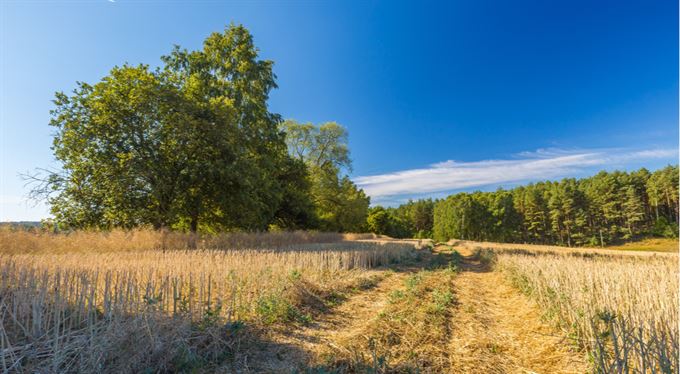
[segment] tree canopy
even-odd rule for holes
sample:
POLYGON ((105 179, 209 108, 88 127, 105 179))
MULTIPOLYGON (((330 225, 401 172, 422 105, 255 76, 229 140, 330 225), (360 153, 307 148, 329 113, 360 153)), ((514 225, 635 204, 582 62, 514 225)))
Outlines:
POLYGON ((310 173, 309 180, 311 187, 311 197, 314 203, 316 216, 318 220, 318 228, 329 231, 359 231, 364 228, 370 200, 346 175, 342 176, 344 170, 351 170, 351 160, 349 155, 348 134, 345 128, 334 122, 328 122, 317 126, 310 123, 303 124, 293 120, 286 120, 280 125, 286 135, 286 142, 289 153, 292 157, 306 165, 310 173))
POLYGON ((288 156, 283 133, 279 130, 280 116, 268 111, 269 92, 276 87, 272 61, 258 59, 258 51, 249 32, 243 26, 231 25, 222 33, 214 33, 205 39, 202 50, 190 51, 177 47, 168 55, 162 57, 163 65, 155 70, 146 65, 116 67, 95 85, 79 82, 71 96, 57 92, 51 124, 57 129, 52 148, 63 170, 48 177, 51 209, 57 221, 67 226, 78 228, 97 227, 101 228, 140 226, 187 228, 195 232, 200 224, 207 229, 239 228, 244 229, 266 229, 270 223, 294 227, 307 224, 310 186, 304 164, 288 156))
POLYGON ((406 203, 395 208, 391 207, 385 208, 381 206, 372 207, 369 211, 367 219, 367 230, 374 233, 386 235, 397 238, 428 238, 432 237, 434 200, 429 199, 415 200, 417 201, 410 200, 406 203))

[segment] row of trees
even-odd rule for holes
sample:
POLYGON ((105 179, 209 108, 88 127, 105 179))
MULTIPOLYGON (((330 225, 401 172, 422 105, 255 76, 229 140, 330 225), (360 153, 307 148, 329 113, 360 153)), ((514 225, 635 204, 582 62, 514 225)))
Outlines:
POLYGON ((421 234, 431 232, 434 240, 443 241, 453 238, 484 241, 519 242, 573 246, 582 245, 601 245, 647 235, 676 237, 678 232, 678 166, 669 166, 651 173, 645 169, 632 172, 601 172, 594 176, 582 179, 567 179, 557 182, 546 181, 519 187, 509 190, 500 189, 494 192, 459 193, 437 201, 423 200, 408 203, 397 208, 372 207, 367 220, 371 231, 400 237, 414 236, 422 229, 421 234), (431 219, 412 214, 414 207, 431 206, 431 219), (432 226, 416 226, 416 222, 428 222, 432 226))
POLYGON ((507 191, 463 193, 450 196, 435 204, 433 235, 436 240, 447 240, 451 238, 567 245, 602 245, 645 235, 668 236, 677 236, 678 210, 678 166, 669 166, 651 173, 645 169, 629 173, 618 171, 610 173, 603 171, 592 177, 581 179, 565 179, 559 182, 543 182, 520 187, 507 191))
POLYGON ((395 208, 391 207, 385 208, 381 206, 376 206, 369 209, 368 216, 366 222, 366 230, 377 234, 386 235, 397 238, 431 238, 433 234, 432 230, 435 202, 429 198, 415 201, 411 200, 395 208))
POLYGON ((202 49, 191 51, 177 47, 168 55, 162 57, 162 66, 153 69, 146 65, 116 67, 94 86, 79 81, 71 96, 57 92, 51 123, 56 130, 52 148, 61 170, 31 176, 40 182, 33 191, 34 197, 47 197, 57 225, 69 228, 153 227, 203 231, 236 229, 265 230, 275 226, 284 229, 318 229, 334 231, 358 231, 365 223, 369 200, 342 172, 351 168, 345 128, 332 122, 318 126, 282 120, 279 115, 270 112, 267 103, 271 90, 277 87, 271 61, 258 59, 258 51, 248 30, 241 26, 231 25, 222 33, 213 33, 204 41, 202 49))

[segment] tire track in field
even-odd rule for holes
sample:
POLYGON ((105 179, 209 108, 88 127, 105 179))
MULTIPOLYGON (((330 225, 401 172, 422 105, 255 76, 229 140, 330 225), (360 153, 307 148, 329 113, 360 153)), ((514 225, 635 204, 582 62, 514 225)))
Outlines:
POLYGON ((577 352, 560 333, 541 320, 541 312, 537 305, 510 285, 503 275, 480 263, 468 248, 456 248, 464 257, 461 267, 462 271, 454 281, 458 302, 453 318, 453 332, 449 344, 451 373, 486 372, 484 373, 582 373, 588 370, 582 353, 577 352))
MULTIPOLYGON (((446 350, 430 344, 436 341, 446 342, 449 319, 445 311, 431 312, 440 314, 437 324, 424 309, 433 305, 432 294, 441 291, 452 290, 449 278, 454 274, 441 265, 447 264, 450 256, 443 254, 433 254, 429 249, 420 252, 420 260, 414 265, 401 264, 393 271, 387 271, 385 279, 373 289, 353 296, 319 321, 317 325, 302 334, 308 338, 303 348, 310 356, 307 366, 327 369, 339 372, 406 372, 424 365, 422 373, 440 372, 427 366, 448 362, 446 350), (409 294, 418 293, 415 301, 409 294), (438 329, 432 329, 429 323, 436 324, 438 329)), ((447 304, 441 307, 448 309, 447 304)))
POLYGON ((281 330, 272 332, 276 344, 264 348, 255 360, 260 361, 255 372, 290 373, 306 368, 333 365, 336 357, 344 357, 351 354, 345 347, 344 342, 351 340, 362 333, 387 304, 390 292, 402 286, 405 278, 412 272, 408 271, 396 272, 398 271, 385 270, 382 275, 382 279, 373 287, 351 294, 343 301, 330 309, 327 313, 317 316, 315 320, 307 325, 294 328, 289 327, 281 330))
POLYGON ((363 332, 386 306, 388 302, 388 295, 393 291, 401 287, 410 272, 387 272, 386 277, 376 287, 352 296, 346 301, 338 306, 333 312, 326 315, 319 321, 318 325, 306 331, 312 338, 305 348, 308 352, 313 353, 317 364, 322 364, 339 355, 351 354, 342 343, 350 340, 363 332))

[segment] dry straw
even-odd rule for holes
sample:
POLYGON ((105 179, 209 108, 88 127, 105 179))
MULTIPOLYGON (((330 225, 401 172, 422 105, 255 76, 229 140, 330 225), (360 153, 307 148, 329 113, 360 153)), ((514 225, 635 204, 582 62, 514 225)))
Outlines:
POLYGON ((4 230, 0 234, 0 315, 2 322, 0 329, 0 366, 4 371, 45 372, 84 371, 141 371, 149 368, 175 370, 177 358, 200 353, 213 355, 236 351, 230 325, 261 319, 263 313, 278 315, 297 311, 290 293, 302 279, 312 287, 331 288, 367 269, 400 260, 411 255, 414 246, 406 244, 357 243, 351 242, 320 243, 344 238, 337 234, 309 233, 269 234, 238 234, 197 238, 199 250, 177 250, 186 246, 187 237, 177 234, 165 235, 144 231, 57 235, 4 230), (164 239, 167 245, 159 246, 159 241, 164 239), (251 246, 255 249, 232 249, 251 246), (268 246, 275 249, 256 249, 268 246))
POLYGON ((291 245, 336 242, 346 240, 369 239, 376 238, 374 234, 336 233, 305 231, 253 233, 234 232, 211 235, 200 235, 187 233, 149 230, 145 229, 129 230, 95 231, 78 231, 55 234, 47 231, 15 229, 0 226, 0 253, 27 253, 46 252, 50 253, 69 252, 133 251, 163 249, 170 250, 178 250, 193 247, 204 249, 253 249, 264 248, 268 249, 285 247, 291 245))
POLYGON ((548 254, 540 251, 514 253, 505 249, 501 250, 497 257, 497 265, 510 276, 515 285, 536 299, 549 317, 558 322, 574 342, 587 349, 591 356, 596 370, 600 372, 678 372, 680 352, 678 348, 678 267, 677 256, 605 256, 600 253, 595 255, 572 251, 568 256, 548 254))

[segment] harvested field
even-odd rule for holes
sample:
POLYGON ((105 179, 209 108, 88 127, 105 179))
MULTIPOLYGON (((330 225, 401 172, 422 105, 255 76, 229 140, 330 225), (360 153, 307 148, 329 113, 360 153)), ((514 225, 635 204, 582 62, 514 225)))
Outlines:
POLYGON ((502 373, 570 373, 627 370, 635 372, 677 370, 677 304, 677 257, 633 252, 596 252, 457 241, 435 246, 428 240, 404 240, 359 236, 357 241, 336 234, 294 233, 289 237, 263 234, 200 238, 192 250, 185 244, 197 238, 175 236, 163 250, 158 237, 147 232, 77 233, 66 235, 3 231, 0 236, 0 297, 2 369, 9 372, 206 372, 285 373, 295 372, 380 373, 456 373, 479 372, 502 373))

